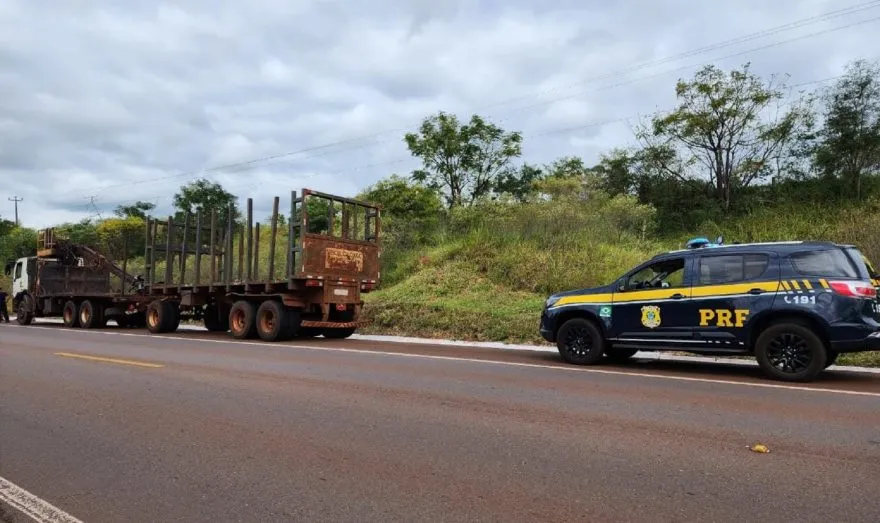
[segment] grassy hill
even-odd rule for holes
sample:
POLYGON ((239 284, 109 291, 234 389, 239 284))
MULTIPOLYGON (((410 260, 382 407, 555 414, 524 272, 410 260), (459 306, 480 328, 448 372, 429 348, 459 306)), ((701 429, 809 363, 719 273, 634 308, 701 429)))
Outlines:
MULTIPOLYGON (((823 239, 857 244, 870 259, 880 260, 880 201, 845 208, 819 205, 766 208, 723 223, 708 223, 690 234, 664 235, 662 222, 648 234, 638 220, 620 220, 619 202, 608 201, 595 203, 552 202, 514 206, 496 206, 453 219, 431 245, 415 248, 395 249, 393 236, 384 256, 381 290, 367 295, 366 315, 374 322, 366 332, 469 340, 544 343, 538 332, 540 311, 548 293, 605 284, 638 263, 659 252, 680 247, 692 236, 724 234, 727 241, 755 241, 823 239)), ((841 364, 880 365, 880 353, 841 356, 841 364)))

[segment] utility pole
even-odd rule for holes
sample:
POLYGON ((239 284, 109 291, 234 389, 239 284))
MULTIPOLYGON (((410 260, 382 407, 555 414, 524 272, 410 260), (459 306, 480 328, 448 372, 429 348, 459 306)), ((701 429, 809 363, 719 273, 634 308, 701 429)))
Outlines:
POLYGON ((14 202, 15 210, 15 222, 16 226, 19 226, 18 207, 18 203, 24 200, 23 199, 16 196, 13 197, 8 199, 10 200, 8 201, 14 202))

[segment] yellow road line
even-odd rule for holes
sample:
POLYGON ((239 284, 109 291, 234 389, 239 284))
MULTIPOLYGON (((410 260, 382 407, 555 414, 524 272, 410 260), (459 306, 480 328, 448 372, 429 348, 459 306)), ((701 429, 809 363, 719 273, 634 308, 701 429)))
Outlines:
POLYGON ((160 364, 135 361, 86 355, 71 353, 59 352, 54 354, 57 356, 82 359, 92 361, 121 364, 151 368, 161 368, 165 365, 160 364))

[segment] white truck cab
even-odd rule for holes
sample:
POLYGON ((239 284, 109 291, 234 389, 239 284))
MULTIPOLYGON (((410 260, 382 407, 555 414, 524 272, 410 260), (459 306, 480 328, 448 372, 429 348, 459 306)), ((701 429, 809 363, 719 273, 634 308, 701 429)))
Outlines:
POLYGON ((15 262, 12 274, 12 282, 11 295, 13 298, 17 296, 22 292, 27 290, 30 288, 29 281, 31 275, 28 274, 28 262, 29 258, 21 258, 15 262))

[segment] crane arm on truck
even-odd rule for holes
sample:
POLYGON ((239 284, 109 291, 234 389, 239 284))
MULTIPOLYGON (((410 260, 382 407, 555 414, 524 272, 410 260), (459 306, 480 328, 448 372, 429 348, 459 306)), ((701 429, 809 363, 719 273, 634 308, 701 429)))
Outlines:
POLYGON ((38 257, 44 258, 48 257, 57 258, 60 263, 67 265, 77 265, 77 259, 82 259, 84 264, 95 269, 105 270, 118 277, 127 285, 135 285, 139 280, 95 250, 85 245, 74 243, 66 239, 59 239, 55 237, 54 228, 40 230, 38 237, 38 257))

